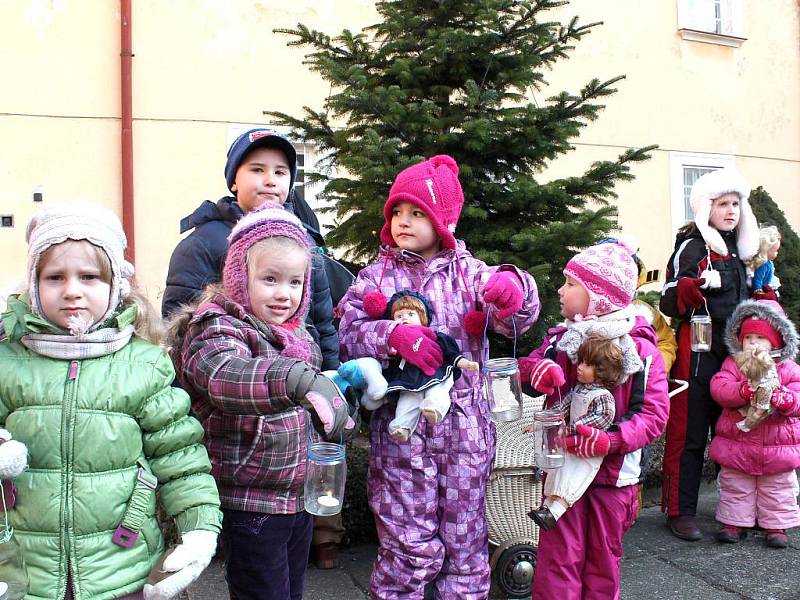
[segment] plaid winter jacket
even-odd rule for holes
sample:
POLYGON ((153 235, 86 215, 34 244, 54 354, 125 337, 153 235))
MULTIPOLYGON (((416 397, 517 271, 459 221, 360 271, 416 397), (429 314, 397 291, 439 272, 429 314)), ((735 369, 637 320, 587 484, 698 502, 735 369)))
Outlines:
POLYGON ((192 408, 206 430, 206 443, 212 463, 212 473, 217 481, 223 508, 274 514, 293 514, 303 510, 303 488, 307 439, 318 439, 303 408, 297 406, 287 393, 287 376, 290 369, 300 359, 290 356, 290 348, 297 343, 310 344, 312 358, 310 364, 317 369, 321 363, 320 351, 304 328, 291 332, 281 326, 264 324, 250 315, 238 304, 219 296, 197 308, 180 345, 178 372, 181 384, 192 399, 192 408))

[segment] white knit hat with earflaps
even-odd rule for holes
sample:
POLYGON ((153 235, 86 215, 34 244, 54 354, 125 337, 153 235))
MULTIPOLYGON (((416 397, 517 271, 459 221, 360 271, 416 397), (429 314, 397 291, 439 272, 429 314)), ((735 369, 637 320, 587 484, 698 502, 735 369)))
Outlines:
POLYGON ((750 190, 749 186, 734 168, 723 168, 705 174, 696 180, 691 190, 690 204, 695 216, 695 222, 710 250, 723 256, 728 255, 728 249, 718 230, 709 224, 713 200, 727 193, 737 193, 740 199, 740 218, 737 227, 737 248, 740 260, 745 260, 752 257, 758 252, 759 242, 758 224, 748 201, 750 190))

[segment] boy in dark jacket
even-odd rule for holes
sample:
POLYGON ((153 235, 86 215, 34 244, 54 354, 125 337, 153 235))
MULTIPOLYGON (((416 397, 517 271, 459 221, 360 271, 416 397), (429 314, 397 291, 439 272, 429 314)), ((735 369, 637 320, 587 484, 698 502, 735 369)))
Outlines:
MULTIPOLYGON (((206 200, 190 215, 181 220, 181 233, 194 230, 177 245, 171 257, 162 304, 162 317, 169 318, 182 305, 190 304, 208 284, 220 281, 220 275, 227 247, 227 239, 233 227, 244 215, 269 201, 281 204, 290 212, 294 212, 291 198, 296 177, 296 151, 287 139, 272 129, 258 128, 245 132, 236 139, 229 149, 224 173, 228 187, 235 196, 225 196, 215 203, 206 200)), ((309 331, 322 350, 323 358, 322 368, 326 370, 338 368, 338 334, 333 324, 333 308, 327 276, 321 256, 312 248, 311 304, 306 320, 309 331)), ((315 246, 319 245, 319 232, 303 221, 310 243, 315 246)))

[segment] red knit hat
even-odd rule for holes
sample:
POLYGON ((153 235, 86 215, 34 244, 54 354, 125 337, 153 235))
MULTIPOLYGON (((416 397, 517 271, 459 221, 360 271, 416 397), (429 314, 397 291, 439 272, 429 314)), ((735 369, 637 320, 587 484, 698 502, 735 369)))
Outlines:
POLYGON ((783 344, 782 338, 778 331, 766 320, 758 318, 754 316, 750 316, 742 321, 738 336, 739 343, 743 345, 743 339, 746 334, 754 334, 762 336, 769 340, 772 345, 773 349, 781 348, 783 344))
POLYGON ((428 217, 441 241, 442 248, 455 249, 456 245, 454 234, 464 201, 463 193, 458 177, 459 169, 454 159, 447 155, 437 155, 420 163, 410 166, 398 174, 390 190, 384 209, 385 222, 380 235, 381 241, 391 247, 398 246, 391 235, 391 219, 394 206, 402 202, 409 202, 420 208, 428 217))

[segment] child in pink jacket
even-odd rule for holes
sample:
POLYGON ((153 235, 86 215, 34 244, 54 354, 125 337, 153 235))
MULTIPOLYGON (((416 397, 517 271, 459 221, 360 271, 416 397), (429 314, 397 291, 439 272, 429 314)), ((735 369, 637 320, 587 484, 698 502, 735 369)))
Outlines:
POLYGON ((662 433, 666 424, 668 409, 668 391, 663 359, 657 347, 658 339, 652 327, 631 304, 636 289, 638 276, 631 249, 622 243, 613 241, 588 248, 571 259, 564 269, 565 283, 558 291, 563 323, 549 330, 544 344, 528 357, 519 360, 522 379, 539 392, 547 394, 546 406, 551 407, 568 394, 577 382, 577 351, 584 339, 593 334, 614 340, 622 349, 625 380, 611 391, 615 401, 615 421, 607 431, 579 424, 575 434, 564 439, 567 450, 580 457, 604 457, 594 481, 551 530, 540 533, 532 598, 568 600, 617 600, 620 592, 620 564, 623 554, 622 538, 636 518, 642 449, 662 433))
POLYGON ((766 545, 773 548, 786 548, 789 542, 784 530, 800 525, 800 512, 794 490, 797 480, 795 469, 800 467, 800 396, 800 366, 794 361, 798 348, 798 333, 778 303, 770 300, 750 301, 740 303, 727 323, 725 340, 731 355, 726 358, 720 370, 711 380, 711 396, 723 408, 709 452, 709 457, 721 465, 719 476, 720 499, 715 517, 723 526, 717 537, 720 542, 735 543, 746 536, 744 529, 752 527, 757 523, 766 530, 766 545), (775 389, 770 400, 773 413, 750 431, 743 431, 736 425, 744 418, 740 410, 749 407, 752 394, 748 381, 738 368, 733 356, 754 344, 773 354, 780 386, 775 389))

